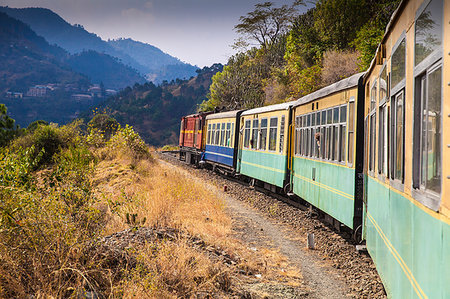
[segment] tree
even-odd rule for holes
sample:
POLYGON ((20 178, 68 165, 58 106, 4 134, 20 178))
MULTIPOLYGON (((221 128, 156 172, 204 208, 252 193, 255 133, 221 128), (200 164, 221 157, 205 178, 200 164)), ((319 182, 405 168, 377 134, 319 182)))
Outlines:
MULTIPOLYGON (((254 10, 246 15, 240 17, 240 23, 234 27, 238 33, 258 42, 261 47, 266 48, 269 43, 274 43, 277 41, 278 37, 288 32, 288 31, 293 19, 297 16, 297 6, 303 4, 303 0, 296 0, 292 6, 284 5, 278 8, 273 6, 273 2, 267 2, 256 4, 254 10)), ((245 40, 240 39, 235 47, 242 48, 245 44, 245 40)))
POLYGON ((15 120, 11 118, 7 115, 7 109, 5 105, 4 104, 0 104, 0 147, 7 145, 9 141, 13 139, 16 135, 18 130, 18 126, 15 125, 15 120))

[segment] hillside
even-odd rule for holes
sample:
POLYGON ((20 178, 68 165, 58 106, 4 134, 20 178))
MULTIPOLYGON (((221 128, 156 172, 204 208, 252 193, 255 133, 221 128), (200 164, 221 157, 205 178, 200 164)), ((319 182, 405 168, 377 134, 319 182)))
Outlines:
POLYGON ((72 69, 84 74, 94 83, 98 84, 103 83, 107 88, 118 89, 137 83, 144 83, 146 80, 130 67, 122 64, 115 58, 109 55, 100 53, 90 50, 72 55, 65 61, 72 67, 72 69))
POLYGON ((187 64, 151 45, 139 42, 129 39, 121 39, 106 42, 96 35, 85 30, 82 25, 72 25, 67 22, 57 14, 48 9, 40 8, 24 8, 20 9, 5 7, 0 7, 0 11, 27 24, 39 35, 43 37, 51 44, 55 44, 63 48, 72 54, 77 54, 89 50, 107 54, 118 59, 118 61, 136 70, 142 75, 147 77, 155 83, 160 83, 164 80, 168 81, 179 78, 184 79, 195 75, 195 71, 197 67, 187 64))
POLYGON ((119 39, 115 40, 109 40, 108 43, 117 50, 127 53, 130 56, 141 65, 145 66, 147 69, 145 75, 148 80, 155 83, 160 83, 165 80, 170 81, 177 78, 182 79, 187 79, 196 74, 197 67, 183 62, 176 58, 151 45, 129 39, 119 39))
POLYGON ((68 53, 59 47, 49 45, 44 38, 36 35, 27 25, 0 12, 0 94, 9 89, 16 91, 26 91, 28 87, 35 84, 48 83, 74 83, 78 85, 86 85, 89 83, 86 77, 71 70, 69 66, 64 64, 62 60, 68 57, 68 53))
POLYGON ((211 77, 217 72, 222 70, 223 66, 218 63, 210 67, 206 67, 198 71, 198 76, 188 80, 178 80, 158 86, 151 83, 146 83, 142 85, 136 84, 132 88, 128 87, 115 96, 110 98, 98 106, 98 110, 105 111, 119 121, 122 125, 129 124, 135 128, 147 143, 157 146, 170 143, 174 144, 178 142, 179 122, 181 116, 194 112, 199 104, 205 99, 211 83, 211 77))

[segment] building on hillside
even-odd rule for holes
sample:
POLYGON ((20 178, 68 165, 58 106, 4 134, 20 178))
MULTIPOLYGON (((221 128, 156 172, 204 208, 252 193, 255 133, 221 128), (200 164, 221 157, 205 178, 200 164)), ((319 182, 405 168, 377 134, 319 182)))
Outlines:
POLYGON ((79 101, 83 101, 92 100, 93 97, 91 95, 87 94, 72 94, 71 97, 72 100, 79 101))
POLYGON ((5 97, 8 98, 12 98, 19 99, 23 98, 23 93, 19 92, 13 92, 9 91, 5 93, 5 97))
POLYGON ((33 97, 45 97, 51 89, 45 85, 36 85, 34 86, 29 88, 28 93, 27 91, 26 96, 33 97))

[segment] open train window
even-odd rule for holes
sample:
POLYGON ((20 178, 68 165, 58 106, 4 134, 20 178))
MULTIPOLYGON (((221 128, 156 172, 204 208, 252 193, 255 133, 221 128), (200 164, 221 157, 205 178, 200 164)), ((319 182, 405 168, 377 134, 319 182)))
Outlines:
POLYGON ((245 148, 249 148, 250 140, 250 132, 251 120, 245 120, 244 133, 244 146, 245 148))
POLYGON ((226 123, 225 145, 226 147, 230 147, 231 145, 231 123, 227 122, 229 123, 226 123))
POLYGON ((235 122, 231 123, 231 141, 230 145, 233 149, 234 145, 234 123, 235 122))
POLYGON ((252 125, 252 136, 250 142, 252 150, 253 149, 257 149, 257 147, 259 136, 259 121, 258 119, 254 119, 252 125))
POLYGON ((394 95, 392 100, 391 121, 391 142, 390 146, 391 150, 391 179, 401 181, 399 182, 403 183, 404 173, 404 99, 404 91, 402 90, 394 95))

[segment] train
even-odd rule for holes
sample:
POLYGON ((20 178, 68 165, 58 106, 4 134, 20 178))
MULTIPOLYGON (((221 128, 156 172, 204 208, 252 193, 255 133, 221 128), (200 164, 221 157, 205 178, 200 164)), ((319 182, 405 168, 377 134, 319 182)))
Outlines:
POLYGON ((325 214, 337 228, 345 226, 364 242, 390 298, 450 298, 450 1, 438 0, 402 0, 393 14, 369 68, 364 72, 352 76, 291 102, 250 109, 213 113, 200 113, 183 117, 180 134, 180 158, 191 164, 205 164, 223 173, 245 179, 268 190, 307 202, 325 214))

